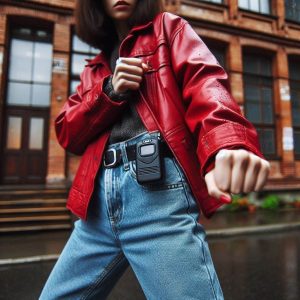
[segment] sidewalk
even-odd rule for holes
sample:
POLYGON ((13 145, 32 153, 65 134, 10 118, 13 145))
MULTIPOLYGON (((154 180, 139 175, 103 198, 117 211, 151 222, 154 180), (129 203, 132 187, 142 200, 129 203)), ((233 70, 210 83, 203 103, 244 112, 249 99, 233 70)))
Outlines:
MULTIPOLYGON (((202 222, 207 232, 208 239, 215 239, 232 237, 253 234, 264 234, 274 232, 281 232, 295 230, 300 230, 300 211, 295 209, 290 210, 278 211, 276 212, 258 211, 254 213, 242 212, 226 212, 224 211, 216 213, 214 217, 208 220, 203 217, 202 222)), ((63 231, 48 231, 37 233, 32 232, 15 234, 8 234, 0 236, 0 266, 5 265, 27 263, 32 262, 56 260, 61 252, 71 232, 68 230, 63 231)))

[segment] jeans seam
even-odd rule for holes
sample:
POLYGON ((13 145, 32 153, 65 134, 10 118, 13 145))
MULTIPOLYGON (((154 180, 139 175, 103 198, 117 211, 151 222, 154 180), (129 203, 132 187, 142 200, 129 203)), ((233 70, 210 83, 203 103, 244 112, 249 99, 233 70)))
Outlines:
POLYGON ((119 262, 125 257, 123 253, 124 252, 120 252, 107 266, 104 270, 105 271, 101 272, 94 282, 91 283, 83 295, 80 299, 83 300, 87 300, 88 298, 91 294, 101 283, 110 273, 119 262))
MULTIPOLYGON (((210 285, 215 299, 217 300, 217 298, 215 290, 213 286, 212 279, 210 272, 208 268, 205 255, 204 250, 203 240, 194 233, 194 231, 192 231, 193 235, 199 240, 201 244, 201 248, 205 266, 209 279, 210 285)), ((184 184, 183 183, 183 188, 187 204, 188 207, 187 207, 186 211, 188 215, 194 222, 195 226, 198 224, 194 217, 190 214, 190 209, 191 207, 189 199, 187 192, 187 184, 184 180, 180 170, 178 166, 175 163, 175 166, 177 169, 180 175, 181 179, 184 184)))

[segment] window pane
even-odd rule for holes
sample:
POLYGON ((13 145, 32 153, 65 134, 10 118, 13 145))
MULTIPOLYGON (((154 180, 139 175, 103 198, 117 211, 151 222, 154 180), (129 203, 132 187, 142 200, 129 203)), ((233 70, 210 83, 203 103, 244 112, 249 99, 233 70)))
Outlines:
POLYGON ((90 49, 89 45, 88 45, 79 39, 77 35, 73 35, 73 50, 75 51, 82 52, 86 52, 88 53, 90 49))
POLYGON ((263 133, 261 137, 262 149, 264 154, 275 154, 275 145, 274 130, 272 129, 265 129, 261 132, 263 133))
POLYGON ((47 83, 51 83, 52 70, 51 72, 52 64, 52 45, 47 43, 35 43, 34 48, 34 61, 33 80, 35 81, 47 83))
POLYGON ((72 94, 76 93, 76 89, 77 87, 80 83, 80 81, 78 80, 72 80, 71 83, 71 88, 70 93, 72 94))
MULTIPOLYGON (((256 11, 259 12, 259 0, 251 0, 250 2, 249 0, 250 6, 250 10, 256 11)), ((268 0, 263 0, 266 1, 268 0)))
POLYGON ((38 150, 43 149, 44 128, 44 119, 40 118, 32 118, 30 119, 29 140, 29 149, 34 149, 38 150))
POLYGON ((25 41, 17 39, 12 39, 11 43, 11 47, 9 73, 9 79, 12 80, 31 81, 32 77, 33 50, 33 42, 29 41, 25 41))
POLYGON ((295 80, 300 80, 300 62, 298 61, 293 60, 289 60, 289 69, 290 79, 295 80))
POLYGON ((296 154, 300 155, 300 131, 295 131, 294 134, 294 150, 296 154))
POLYGON ((260 0, 260 12, 263 13, 270 14, 271 10, 270 12, 270 1, 268 0, 260 0))
POLYGON ((238 4, 239 2, 239 7, 246 9, 250 8, 248 6, 248 0, 239 0, 238 4))
POLYGON ((244 66, 243 65, 244 71, 245 72, 247 73, 260 74, 260 63, 259 59, 251 55, 245 55, 244 58, 243 62, 244 66))
POLYGON ((72 59, 72 74, 75 75, 79 75, 83 70, 86 63, 85 59, 88 59, 89 57, 90 56, 86 55, 73 54, 72 59))
POLYGON ((268 124, 272 124, 274 123, 273 116, 273 108, 272 104, 264 104, 263 107, 263 123, 268 124))
POLYGON ((10 82, 8 85, 8 94, 7 101, 9 105, 30 105, 30 102, 31 84, 10 82))
POLYGON ((20 149, 21 147, 21 143, 22 123, 22 118, 20 117, 9 117, 8 120, 7 138, 7 142, 6 145, 7 149, 20 149))
POLYGON ((226 64, 225 61, 226 61, 225 56, 225 49, 224 49, 220 47, 212 46, 208 48, 210 49, 210 50, 213 54, 221 66, 225 68, 226 67, 225 64, 226 64))
POLYGON ((50 99, 51 89, 50 85, 34 84, 32 87, 32 105, 35 106, 39 106, 46 107, 50 106, 50 99))
POLYGON ((91 53, 96 54, 97 54, 101 51, 99 49, 91 47, 91 53))
POLYGON ((268 57, 262 57, 260 61, 261 70, 261 74, 267 76, 272 76, 272 59, 268 57))
POLYGON ((252 102, 259 102, 260 98, 260 90, 258 86, 248 85, 246 85, 245 88, 245 95, 246 99, 252 102))
POLYGON ((252 103, 248 103, 247 101, 246 108, 246 116, 248 120, 254 123, 260 123, 261 121, 261 116, 259 104, 252 103))
POLYGON ((300 126, 300 90, 298 91, 293 91, 292 89, 292 107, 293 125, 296 126, 300 126))
POLYGON ((298 0, 286 0, 285 3, 286 18, 289 19, 297 21, 300 21, 300 1, 298 0))

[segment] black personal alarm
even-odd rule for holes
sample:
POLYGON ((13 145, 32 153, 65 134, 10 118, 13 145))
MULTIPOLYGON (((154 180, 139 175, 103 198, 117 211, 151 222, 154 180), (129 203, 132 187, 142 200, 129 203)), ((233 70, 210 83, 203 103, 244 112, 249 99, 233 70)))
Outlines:
POLYGON ((159 134, 155 134, 153 137, 145 139, 137 143, 136 148, 136 170, 137 180, 139 184, 143 184, 148 183, 159 180, 162 178, 161 158, 160 153, 160 141, 159 134))

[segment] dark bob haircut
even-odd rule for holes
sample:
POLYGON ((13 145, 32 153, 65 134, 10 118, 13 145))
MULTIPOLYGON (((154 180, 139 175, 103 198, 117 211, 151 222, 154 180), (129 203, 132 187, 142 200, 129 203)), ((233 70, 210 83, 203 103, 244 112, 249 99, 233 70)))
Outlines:
MULTIPOLYGON (((118 37, 113 21, 105 12, 102 4, 103 0, 76 0, 75 17, 75 30, 79 38, 91 46, 100 49, 107 54, 111 51, 115 43, 118 39, 118 37)), ((137 0, 135 11, 128 21, 128 24, 130 28, 135 25, 139 25, 151 21, 158 13, 163 11, 162 0, 137 0)))

